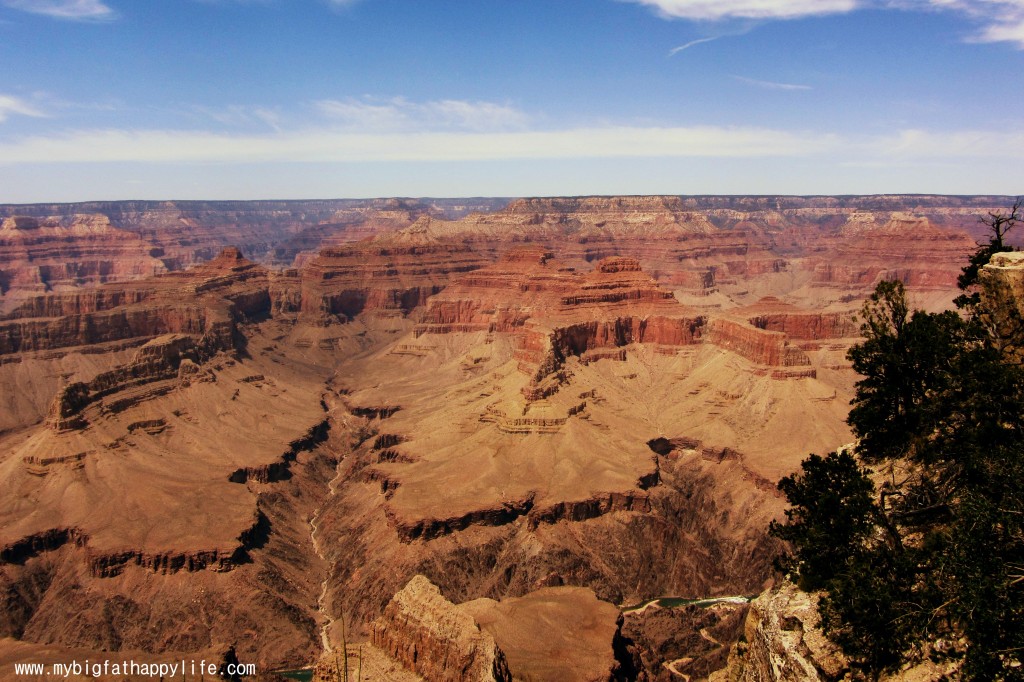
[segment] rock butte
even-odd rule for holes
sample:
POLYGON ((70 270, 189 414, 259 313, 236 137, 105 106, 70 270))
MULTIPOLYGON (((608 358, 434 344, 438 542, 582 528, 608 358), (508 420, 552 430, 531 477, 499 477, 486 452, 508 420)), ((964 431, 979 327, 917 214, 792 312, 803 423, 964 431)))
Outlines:
MULTIPOLYGON (((961 265, 978 235, 978 217, 1009 204, 1001 197, 884 196, 880 197, 599 197, 502 200, 389 200, 302 202, 136 202, 0 207, 0 487, 0 644, 0 662, 102 649, 167 654, 221 652, 234 643, 240 660, 271 669, 312 664, 328 680, 345 635, 350 652, 362 645, 369 679, 667 679, 722 669, 741 628, 743 605, 647 611, 622 617, 614 606, 666 595, 697 597, 758 593, 770 585, 776 546, 764 531, 784 508, 774 484, 811 451, 824 452, 851 440, 844 422, 855 379, 844 355, 859 334, 854 315, 879 278, 899 277, 918 305, 934 309, 950 301, 961 265)), ((755 601, 749 631, 768 643, 783 596, 755 601)), ((987 277, 1021 301, 1017 262, 1007 256, 987 277)), ((786 657, 774 643, 746 669, 786 657)))

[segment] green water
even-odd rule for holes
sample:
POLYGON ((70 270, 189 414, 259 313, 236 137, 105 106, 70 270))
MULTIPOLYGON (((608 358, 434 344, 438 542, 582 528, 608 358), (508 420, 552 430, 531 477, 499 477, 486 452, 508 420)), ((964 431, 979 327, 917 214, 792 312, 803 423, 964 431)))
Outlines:
POLYGON ((304 670, 277 671, 277 674, 289 679, 297 680, 303 682, 311 682, 313 675, 313 669, 302 669, 304 670))

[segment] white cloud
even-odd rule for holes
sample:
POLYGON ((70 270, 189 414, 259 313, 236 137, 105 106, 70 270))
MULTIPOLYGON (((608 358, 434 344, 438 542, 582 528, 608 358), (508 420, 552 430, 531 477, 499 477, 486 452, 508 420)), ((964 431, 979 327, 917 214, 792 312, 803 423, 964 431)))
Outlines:
POLYGON ((84 20, 96 20, 114 18, 115 12, 101 0, 2 0, 2 4, 11 8, 28 12, 45 15, 61 19, 84 20))
POLYGON ((1020 48, 1024 49, 1024 18, 1019 18, 1015 20, 1000 24, 993 24, 988 26, 976 36, 976 40, 980 42, 1016 42, 1020 48))
POLYGON ((764 89, 784 91, 801 91, 812 90, 811 86, 799 84, 794 84, 754 79, 736 75, 733 75, 732 78, 743 83, 764 89))
POLYGON ((847 12, 856 8, 858 4, 856 0, 626 0, 654 8, 664 17, 700 20, 716 20, 732 18, 759 19, 789 19, 801 17, 847 12))
POLYGON ((826 132, 784 130, 752 127, 663 127, 611 126, 539 131, 491 131, 356 132, 327 128, 245 135, 199 131, 145 130, 87 130, 48 136, 34 136, 0 143, 0 165, 82 163, 317 163, 440 161, 494 161, 556 159, 688 158, 695 159, 817 159, 843 164, 886 164, 922 161, 981 159, 1015 162, 1019 149, 1024 148, 1024 130, 1005 132, 904 130, 890 135, 852 136, 826 132))
POLYGON ((360 99, 350 98, 343 100, 322 100, 315 103, 316 108, 324 115, 352 130, 371 131, 471 130, 482 131, 521 129, 528 123, 528 116, 523 112, 511 106, 489 102, 457 100, 440 100, 421 103, 411 102, 403 98, 381 99, 368 97, 360 99))
POLYGON ((4 121, 12 114, 34 117, 45 117, 44 113, 22 99, 14 96, 0 94, 0 122, 4 121))

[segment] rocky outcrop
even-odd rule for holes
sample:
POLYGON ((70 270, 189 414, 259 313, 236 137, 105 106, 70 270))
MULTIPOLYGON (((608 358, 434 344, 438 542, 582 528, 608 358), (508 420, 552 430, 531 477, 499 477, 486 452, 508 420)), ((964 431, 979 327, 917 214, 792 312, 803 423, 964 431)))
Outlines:
POLYGON ((761 329, 743 322, 726 319, 714 319, 709 324, 706 338, 709 342, 738 354, 757 364, 780 367, 806 366, 811 364, 810 360, 804 352, 797 347, 790 345, 785 334, 761 329))
POLYGON ((422 575, 417 575, 391 600, 380 617, 371 626, 371 642, 410 669, 428 680, 439 682, 512 682, 505 656, 490 634, 481 631, 471 616, 460 610, 441 595, 440 590, 422 575))
POLYGON ((381 310, 406 313, 426 303, 428 298, 442 290, 449 282, 452 275, 477 269, 487 262, 482 256, 465 245, 381 246, 372 243, 366 245, 325 249, 301 270, 300 293, 300 307, 305 318, 321 324, 337 321, 344 322, 364 312, 381 310))
MULTIPOLYGON (((138 350, 130 363, 99 375, 89 382, 78 382, 67 385, 58 394, 52 403, 47 421, 54 429, 61 430, 85 427, 87 422, 82 413, 87 406, 107 396, 124 391, 129 388, 164 380, 177 378, 182 361, 204 359, 220 348, 199 343, 194 337, 173 334, 159 337, 145 344, 138 350)), ((122 412, 128 405, 122 404, 112 408, 122 412)), ((130 402, 135 405, 143 396, 130 402)))
MULTIPOLYGON (((710 682, 785 682, 830 681, 844 679, 865 679, 863 673, 856 671, 841 650, 824 635, 818 610, 821 594, 804 592, 787 581, 774 588, 767 590, 751 602, 742 639, 732 650, 727 666, 711 675, 710 682)), ((877 679, 883 682, 936 682, 959 678, 960 659, 943 655, 930 657, 922 656, 920 660, 906 664, 898 670, 881 674, 877 679)))
MULTIPOLYGON (((502 526, 513 522, 518 518, 530 512, 534 505, 534 495, 530 494, 519 500, 508 501, 444 518, 423 518, 408 520, 401 517, 389 506, 385 509, 389 522, 395 529, 401 541, 408 543, 418 539, 427 541, 462 530, 474 525, 487 526, 502 526)), ((383 477, 381 490, 385 493, 394 488, 394 483, 383 477)))
POLYGON ((767 591, 751 602, 746 624, 743 648, 732 661, 728 679, 752 682, 768 680, 782 682, 800 682, 837 679, 847 667, 848 663, 840 650, 825 637, 821 629, 818 607, 819 596, 803 592, 791 583, 784 583, 780 587, 767 591))
POLYGON ((995 253, 987 265, 979 271, 979 284, 985 304, 985 321, 1005 351, 1012 354, 1019 359, 1024 359, 1024 277, 1024 252, 995 253))
POLYGON ((229 248, 212 260, 185 273, 171 273, 139 283, 111 284, 90 293, 53 294, 27 301, 0 319, 0 355, 74 347, 170 334, 186 334, 205 338, 204 344, 220 348, 232 348, 237 322, 269 313, 270 305, 266 270, 244 259, 236 248, 229 248))
POLYGON ((798 311, 764 311, 749 318, 748 323, 759 329, 783 333, 790 339, 801 341, 812 341, 847 338, 857 338, 861 335, 854 311, 832 312, 825 313, 798 311))
POLYGON ((685 317, 673 318, 658 316, 643 318, 630 316, 604 321, 588 321, 557 328, 552 333, 550 342, 556 357, 563 358, 582 356, 595 349, 624 346, 635 343, 674 346, 696 345, 701 339, 706 318, 700 317, 685 317))
POLYGON ((129 566, 139 566, 151 572, 167 575, 181 571, 192 572, 204 570, 228 571, 249 560, 248 551, 266 543, 269 523, 263 512, 256 512, 252 526, 240 533, 237 546, 230 549, 216 549, 175 552, 150 552, 141 550, 99 551, 90 547, 88 534, 78 528, 57 528, 34 534, 6 544, 0 548, 0 565, 7 564, 24 565, 28 560, 45 553, 55 551, 67 545, 83 549, 87 566, 92 577, 99 578, 111 578, 119 575, 129 566))
POLYGON ((543 523, 553 524, 563 520, 576 522, 594 518, 610 513, 620 511, 648 513, 652 510, 649 495, 641 490, 621 493, 609 493, 605 495, 598 495, 584 500, 564 501, 533 509, 528 516, 529 527, 534 528, 543 523))
POLYGON ((84 546, 87 541, 87 536, 78 528, 56 528, 28 536, 12 542, 7 543, 0 548, 0 563, 15 564, 23 564, 29 559, 45 552, 53 551, 67 544, 84 546))

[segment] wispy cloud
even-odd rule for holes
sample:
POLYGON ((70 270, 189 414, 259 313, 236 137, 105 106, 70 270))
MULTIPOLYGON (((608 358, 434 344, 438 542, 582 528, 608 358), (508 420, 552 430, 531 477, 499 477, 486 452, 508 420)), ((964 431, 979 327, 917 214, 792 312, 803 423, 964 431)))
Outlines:
POLYGON ((760 80, 750 78, 736 75, 731 75, 732 78, 740 82, 753 86, 765 89, 783 91, 805 91, 813 89, 810 85, 794 84, 770 81, 760 80))
POLYGON ((533 159, 653 157, 698 157, 743 158, 773 156, 788 157, 827 153, 842 143, 836 135, 741 127, 625 127, 621 126, 543 131, 358 133, 326 129, 259 135, 218 134, 205 131, 133 130, 91 130, 51 136, 35 136, 0 144, 0 165, 22 163, 158 162, 349 162, 372 161, 449 161, 533 159))
POLYGON ((2 0, 2 4, 13 9, 44 15, 60 19, 73 20, 102 20, 111 19, 116 16, 114 11, 101 0, 2 0))
POLYGON ((232 105, 221 107, 213 107, 196 105, 190 108, 194 113, 227 126, 239 127, 244 126, 253 126, 268 127, 277 132, 281 129, 282 116, 276 109, 258 106, 232 105))
POLYGON ((509 105, 483 101, 449 100, 440 100, 417 103, 400 97, 387 99, 365 97, 339 100, 322 100, 315 102, 316 108, 325 116, 349 129, 363 131, 399 131, 454 130, 485 131, 522 129, 529 121, 529 117, 522 111, 509 105))
MULTIPOLYGON (((980 25, 980 29, 970 36, 971 40, 977 42, 1015 42, 1019 48, 1024 49, 1024 0, 918 0, 914 4, 924 3, 930 8, 938 10, 954 10, 965 14, 980 25)), ((891 0, 904 9, 910 0, 891 0)))
POLYGON ((716 21, 734 19, 763 20, 782 20, 845 13, 860 9, 881 9, 915 11, 944 11, 961 13, 978 27, 968 38, 971 42, 1012 42, 1024 50, 1024 0, 622 0, 652 8, 665 19, 682 19, 700 21, 716 21))
POLYGON ((626 0, 653 8, 665 17, 699 20, 717 20, 733 18, 758 19, 789 19, 808 16, 822 15, 852 11, 858 6, 857 0, 626 0))
POLYGON ((711 37, 696 39, 682 45, 673 48, 669 51, 667 56, 670 57, 674 56, 679 53, 697 45, 713 41, 717 39, 717 35, 716 37, 711 37))
POLYGON ((4 122, 11 114, 40 118, 46 116, 46 114, 33 105, 21 98, 9 95, 0 94, 0 122, 4 122))
POLYGON ((1014 159, 1024 144, 1024 130, 1007 132, 903 130, 890 135, 852 136, 826 132, 784 130, 752 127, 638 127, 619 126, 563 129, 551 131, 359 133, 322 129, 244 135, 198 131, 141 130, 89 130, 49 136, 34 136, 0 144, 0 165, 23 164, 129 162, 148 163, 240 163, 454 161, 614 158, 825 158, 838 163, 878 163, 952 159, 1014 159))

